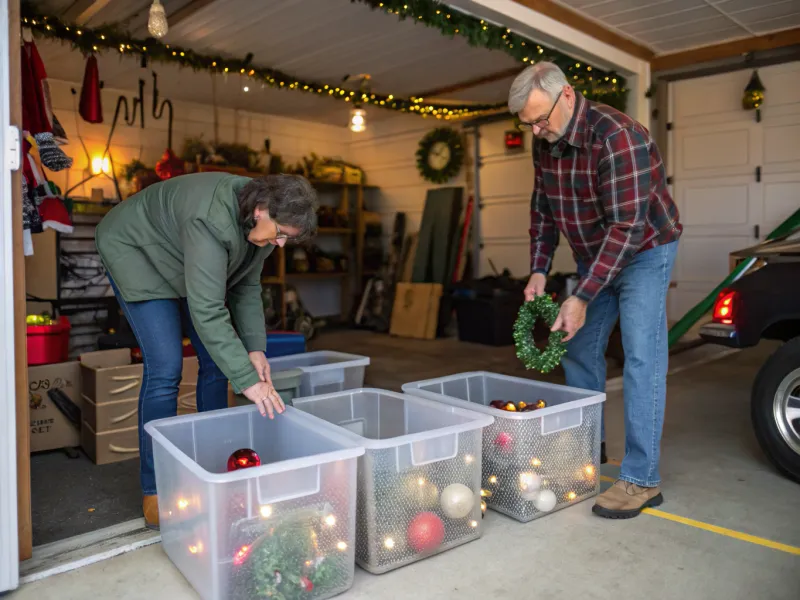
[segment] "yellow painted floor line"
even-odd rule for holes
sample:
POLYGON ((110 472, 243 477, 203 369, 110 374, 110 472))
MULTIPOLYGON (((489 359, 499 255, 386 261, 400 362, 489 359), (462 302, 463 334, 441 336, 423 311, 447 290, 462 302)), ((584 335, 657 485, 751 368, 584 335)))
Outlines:
MULTIPOLYGON (((679 523, 728 537, 766 547, 791 554, 800 556, 800 548, 730 529, 714 525, 651 508, 646 508, 642 512, 646 514, 679 523)), ((616 479, 607 476, 601 475, 600 480, 613 483, 616 479)))

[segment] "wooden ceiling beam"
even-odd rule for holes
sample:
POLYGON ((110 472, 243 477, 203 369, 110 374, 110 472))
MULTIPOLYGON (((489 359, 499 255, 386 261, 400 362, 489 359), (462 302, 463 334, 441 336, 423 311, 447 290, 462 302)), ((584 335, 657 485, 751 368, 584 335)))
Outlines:
POLYGON ((517 75, 524 67, 520 66, 511 68, 491 74, 443 87, 432 89, 419 94, 415 94, 414 97, 423 98, 431 98, 454 93, 475 87, 481 85, 498 81, 517 75))
POLYGON ((649 48, 613 31, 609 30, 593 20, 583 16, 574 11, 551 0, 514 0, 515 2, 551 18, 640 59, 650 62, 655 56, 655 52, 649 48))
POLYGON ((753 52, 764 51, 796 45, 800 45, 800 27, 770 34, 738 40, 657 56, 651 62, 651 71, 654 73, 658 71, 666 71, 728 58, 753 52))
POLYGON ((62 14, 62 19, 67 22, 71 22, 80 25, 85 25, 92 17, 109 4, 110 0, 75 0, 62 14))

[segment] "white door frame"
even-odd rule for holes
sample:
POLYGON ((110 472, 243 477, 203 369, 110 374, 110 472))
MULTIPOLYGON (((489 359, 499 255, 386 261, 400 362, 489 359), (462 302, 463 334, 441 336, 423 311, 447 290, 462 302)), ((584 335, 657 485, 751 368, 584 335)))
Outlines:
MULTIPOLYGON (((16 410, 14 332, 13 227, 21 225, 12 222, 12 203, 11 164, 12 154, 8 151, 10 138, 18 137, 10 124, 10 112, 9 15, 8 0, 0 0, 0 592, 15 589, 19 581, 16 445, 16 410)), ((19 148, 17 144, 17 166, 19 161, 19 148)))

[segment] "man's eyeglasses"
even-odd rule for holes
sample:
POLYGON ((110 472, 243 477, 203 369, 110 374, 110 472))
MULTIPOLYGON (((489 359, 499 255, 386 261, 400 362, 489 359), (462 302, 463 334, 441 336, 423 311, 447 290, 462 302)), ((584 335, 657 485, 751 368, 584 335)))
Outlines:
POLYGON ((518 130, 531 131, 534 126, 540 128, 544 127, 549 125, 549 119, 553 112, 562 94, 563 90, 558 93, 558 94, 550 110, 547 115, 543 118, 539 119, 532 123, 519 122, 517 126, 518 130))

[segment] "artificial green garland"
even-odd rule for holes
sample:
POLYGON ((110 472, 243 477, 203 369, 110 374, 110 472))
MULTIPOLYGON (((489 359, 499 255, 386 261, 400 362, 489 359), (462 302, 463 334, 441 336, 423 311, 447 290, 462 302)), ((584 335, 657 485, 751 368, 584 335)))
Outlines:
POLYGON ((149 60, 173 64, 199 71, 205 71, 216 74, 239 76, 255 85, 260 84, 283 90, 294 90, 323 97, 327 97, 353 104, 368 105, 445 120, 468 117, 505 107, 505 103, 481 104, 448 104, 426 103, 420 98, 402 98, 389 94, 378 94, 367 91, 353 91, 340 86, 305 80, 279 70, 252 64, 254 54, 248 54, 244 59, 199 53, 191 49, 163 43, 153 38, 141 39, 133 37, 113 24, 100 26, 95 28, 64 22, 57 17, 40 13, 29 1, 21 4, 22 26, 29 29, 38 36, 67 42, 75 49, 86 55, 108 51, 116 52, 119 56, 130 55, 141 58, 144 64, 149 60))
MULTIPOLYGON (((604 103, 625 112, 627 92, 625 79, 613 71, 605 71, 566 55, 554 49, 543 46, 504 27, 459 11, 437 0, 352 0, 396 16, 401 20, 407 19, 438 30, 444 35, 451 38, 457 36, 464 38, 470 46, 502 51, 524 64, 545 61, 553 62, 561 68, 572 86, 588 99, 604 103)), ((506 104, 499 104, 502 109, 506 104)))
POLYGON ((461 137, 454 129, 446 127, 433 129, 424 136, 416 153, 418 171, 427 180, 439 184, 445 183, 457 174, 463 164, 464 154, 464 149, 461 137), (431 147, 438 142, 446 143, 451 153, 448 163, 442 170, 434 170, 428 162, 428 153, 431 147))
POLYGON ((551 331, 548 340, 548 344, 543 352, 538 349, 535 344, 532 331, 536 321, 541 317, 550 328, 554 324, 559 312, 559 307, 548 294, 537 296, 533 301, 525 302, 520 309, 517 320, 515 321, 513 335, 516 344, 517 356, 523 363, 526 369, 533 369, 543 373, 547 373, 553 370, 560 362, 567 350, 563 340, 566 335, 565 331, 551 331))

